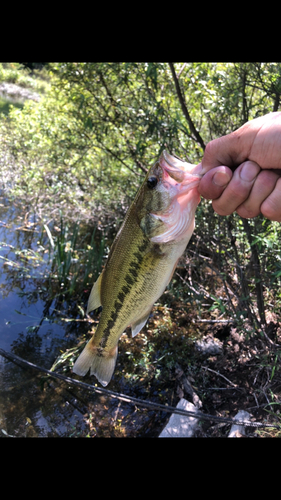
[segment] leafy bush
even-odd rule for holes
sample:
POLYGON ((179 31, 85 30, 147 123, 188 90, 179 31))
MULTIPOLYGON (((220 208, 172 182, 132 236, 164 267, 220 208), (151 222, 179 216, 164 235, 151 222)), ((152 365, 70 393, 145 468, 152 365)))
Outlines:
MULTIPOLYGON (((164 148, 193 163, 199 162, 209 140, 232 131, 250 119, 280 108, 281 82, 281 67, 279 63, 187 63, 181 64, 147 63, 60 63, 49 65, 50 86, 38 103, 29 101, 20 109, 12 108, 8 117, 1 116, 0 131, 1 135, 0 156, 4 186, 12 186, 13 196, 27 198, 41 215, 59 208, 74 219, 91 218, 104 224, 109 216, 118 225, 142 180, 145 173, 164 148)), ((275 290, 274 310, 279 306, 280 268, 280 226, 265 220, 261 217, 249 221, 234 214, 228 217, 221 217, 214 213, 209 202, 202 200, 196 214, 196 230, 190 249, 199 265, 192 270, 188 284, 193 281, 193 293, 212 297, 204 286, 206 259, 210 259, 213 269, 221 281, 221 296, 213 289, 215 300, 208 305, 224 315, 229 314, 236 318, 249 318, 254 328, 259 328, 266 322, 264 299, 269 303, 275 290)), ((20 67, 9 67, 9 79, 19 80, 20 67)), ((0 65, 0 80, 7 69, 0 65)))

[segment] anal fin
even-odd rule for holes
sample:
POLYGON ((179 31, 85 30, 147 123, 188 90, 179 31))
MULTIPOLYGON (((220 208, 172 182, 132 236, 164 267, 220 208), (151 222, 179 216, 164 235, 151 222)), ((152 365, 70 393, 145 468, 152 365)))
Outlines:
POLYGON ((102 305, 101 302, 101 288, 102 272, 94 284, 91 291, 88 302, 87 309, 87 314, 92 311, 98 308, 102 305))
POLYGON ((149 313, 138 320, 131 325, 131 329, 132 337, 135 337, 141 330, 145 325, 149 317, 150 313, 149 311, 149 313))

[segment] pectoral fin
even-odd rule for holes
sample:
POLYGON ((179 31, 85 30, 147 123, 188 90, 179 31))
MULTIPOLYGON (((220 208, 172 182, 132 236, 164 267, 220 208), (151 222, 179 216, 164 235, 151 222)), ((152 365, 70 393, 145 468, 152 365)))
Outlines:
POLYGON ((141 330, 145 325, 149 317, 150 313, 149 311, 149 314, 141 318, 131 325, 131 329, 132 337, 135 337, 141 330))
POLYGON ((89 297, 87 308, 87 313, 88 313, 98 308, 102 305, 101 302, 101 284, 102 276, 102 272, 99 277, 95 283, 94 284, 89 297))

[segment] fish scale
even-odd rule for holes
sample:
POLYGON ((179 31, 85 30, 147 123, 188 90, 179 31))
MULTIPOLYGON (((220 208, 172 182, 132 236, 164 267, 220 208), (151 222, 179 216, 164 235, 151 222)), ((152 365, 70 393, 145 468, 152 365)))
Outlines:
MULTIPOLYGON (((128 262, 127 267, 127 273, 122 277, 120 270, 119 266, 114 265, 113 276, 116 272, 118 278, 120 272, 122 278, 116 281, 115 289, 110 301, 108 301, 105 313, 99 324, 96 334, 96 341, 102 338, 104 342, 103 345, 108 348, 113 347, 114 341, 110 336, 113 329, 117 330, 123 333, 124 329, 139 317, 149 313, 147 303, 150 304, 154 297, 149 297, 153 289, 151 285, 159 276, 160 269, 159 262, 161 255, 158 251, 154 252, 152 248, 160 245, 153 245, 147 238, 142 240, 136 251, 132 253, 133 259, 128 262), (136 312, 131 305, 136 303, 138 307, 136 312)), ((105 293, 111 283, 111 277, 110 268, 109 271, 105 277, 103 282, 105 293)), ((116 248, 116 252, 118 252, 119 245, 122 246, 123 242, 123 237, 116 248)), ((102 303, 106 300, 106 296, 102 299, 102 303)), ((126 248, 129 252, 130 247, 126 248)))
POLYGON ((104 386, 108 384, 114 371, 117 356, 119 339, 128 326, 131 326, 133 338, 143 328, 150 314, 153 305, 163 293, 172 276, 178 260, 184 251, 194 229, 194 214, 200 199, 196 186, 200 183, 200 177, 192 173, 194 166, 173 157, 164 151, 159 159, 148 172, 144 181, 138 192, 112 245, 104 270, 93 287, 89 300, 88 312, 102 305, 102 312, 98 326, 92 337, 73 366, 73 372, 83 377, 90 370, 104 386))

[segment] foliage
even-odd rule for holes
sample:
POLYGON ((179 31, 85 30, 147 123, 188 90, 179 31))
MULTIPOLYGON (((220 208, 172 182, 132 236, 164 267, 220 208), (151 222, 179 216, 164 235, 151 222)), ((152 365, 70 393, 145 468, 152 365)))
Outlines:
MULTIPOLYGON (((15 184, 18 193, 26 193, 31 197, 31 191, 39 196, 42 189, 49 199, 55 197, 57 203, 60 198, 84 210, 88 202, 93 208, 99 200, 109 205, 112 197, 120 202, 127 193, 126 202, 132 198, 145 171, 164 148, 194 163, 200 161, 205 144, 212 138, 232 131, 251 118, 278 108, 281 90, 279 64, 246 64, 190 63, 170 65, 162 63, 62 63, 48 65, 51 85, 39 103, 26 102, 23 110, 12 109, 9 118, 2 121, 1 130, 6 148, 13 153, 21 167, 21 172, 15 184), (175 83, 170 66, 174 69, 175 83)), ((17 63, 8 69, 9 81, 21 81, 19 67, 17 63)), ((26 68, 21 70, 27 79, 26 68)))
MULTIPOLYGON (((281 82, 281 68, 279 63, 74 63, 48 64, 50 85, 38 103, 30 101, 21 109, 12 108, 8 117, 1 116, 1 134, 0 157, 4 187, 12 186, 13 196, 28 198, 43 218, 46 213, 58 207, 75 219, 94 219, 96 223, 105 224, 109 216, 118 226, 146 171, 164 148, 182 158, 194 163, 199 162, 208 141, 234 130, 250 119, 280 108, 281 82)), ((221 217, 214 213, 208 201, 202 200, 196 214, 196 231, 190 247, 196 266, 191 266, 188 279, 184 274, 183 300, 200 301, 207 299, 209 313, 232 317, 242 325, 247 316, 254 330, 261 329, 266 322, 265 301, 271 303, 274 289, 275 297, 272 313, 278 310, 280 303, 280 226, 261 217, 248 221, 234 214, 228 217, 221 217), (205 287, 207 263, 212 264, 212 272, 217 278, 209 288, 205 287), (218 280, 221 286, 218 294, 218 280)), ((17 65, 8 67, 0 66, 0 79, 4 70, 9 72, 9 81, 19 81, 19 74, 27 75, 27 69, 17 65)), ((175 280, 174 294, 179 287, 179 280, 175 280)))
POLYGON ((38 92, 45 92, 49 85, 48 83, 50 79, 48 73, 47 68, 43 68, 39 71, 38 69, 34 69, 32 73, 25 67, 19 63, 0 63, 0 82, 6 82, 10 83, 15 84, 21 87, 27 87, 32 90, 38 92))
MULTIPOLYGON (((40 102, 26 101, 22 109, 9 104, 9 114, 0 114, 0 185, 15 203, 24 200, 39 216, 49 237, 50 276, 38 275, 38 291, 57 303, 62 299, 75 302, 75 313, 73 321, 85 321, 84 309, 91 287, 102 267, 104 257, 128 206, 131 202, 146 172, 164 148, 191 163, 200 162, 207 142, 235 130, 247 121, 268 112, 280 110, 281 80, 281 63, 50 63, 39 70, 34 63, 0 63, 0 81, 23 86, 41 94, 40 102)), ((223 359, 207 359, 213 369, 236 370, 238 385, 240 373, 249 365, 249 386, 260 406, 265 402, 273 412, 280 403, 280 349, 278 345, 281 297, 281 251, 280 224, 269 221, 260 216, 252 220, 243 219, 235 213, 224 218, 214 213, 210 202, 202 199, 196 213, 196 228, 186 253, 180 263, 170 285, 157 304, 146 328, 132 343, 124 336, 120 346, 119 363, 116 369, 117 378, 143 389, 146 395, 157 393, 167 401, 166 386, 175 387, 174 374, 178 363, 192 374, 191 346, 197 335, 221 324, 233 332, 225 339, 223 359), (164 311, 162 319, 157 318, 157 311, 164 311)), ((42 262, 46 247, 34 254, 29 248, 16 255, 16 261, 6 260, 7 266, 21 271, 18 276, 20 290, 20 275, 29 272, 32 259, 42 262)), ((71 366, 81 345, 64 353, 56 362, 56 369, 62 365, 71 366)), ((209 392, 215 384, 204 375, 198 386, 209 392)), ((197 382, 204 363, 194 361, 197 382)), ((216 393, 223 394, 219 386, 216 393)))

